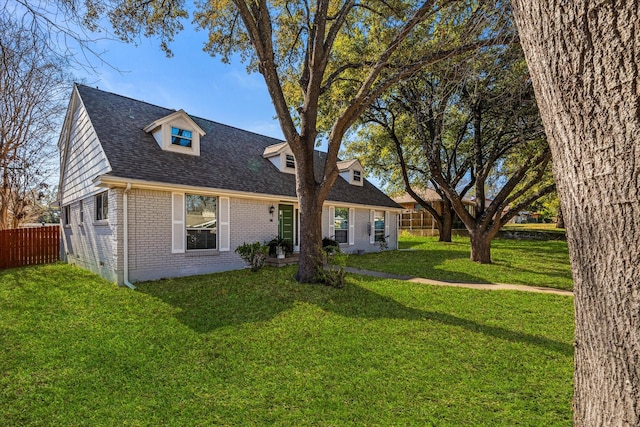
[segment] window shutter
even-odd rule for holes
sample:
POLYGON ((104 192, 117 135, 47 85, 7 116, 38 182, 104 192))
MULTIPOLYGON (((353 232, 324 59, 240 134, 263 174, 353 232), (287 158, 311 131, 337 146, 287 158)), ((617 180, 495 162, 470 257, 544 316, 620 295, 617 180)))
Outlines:
POLYGON ((391 214, 387 211, 386 210, 384 214, 385 220, 385 229, 385 233, 384 237, 387 244, 389 244, 390 232, 390 225, 391 214))
POLYGON ((184 201, 185 197, 184 193, 172 193, 172 253, 184 253, 186 244, 185 213, 185 208, 184 201))
POLYGON ((328 228, 329 232, 329 236, 331 239, 335 239, 335 208, 331 206, 329 208, 329 224, 328 228))
POLYGON ((349 208, 349 220, 348 218, 349 224, 348 223, 349 231, 349 235, 348 239, 349 241, 349 245, 354 245, 355 241, 355 209, 353 208, 349 208))
POLYGON ((219 219, 218 223, 219 243, 219 251, 230 251, 230 199, 227 197, 219 197, 219 219))
POLYGON ((369 234, 369 243, 374 245, 375 241, 375 210, 370 210, 370 217, 368 230, 369 234))

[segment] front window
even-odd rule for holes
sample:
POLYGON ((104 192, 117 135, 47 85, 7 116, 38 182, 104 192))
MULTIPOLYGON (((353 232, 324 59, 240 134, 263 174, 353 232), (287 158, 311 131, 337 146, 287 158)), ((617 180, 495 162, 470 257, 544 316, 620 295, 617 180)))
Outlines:
POLYGON ((340 243, 348 243, 348 208, 339 208, 335 207, 334 222, 335 240, 340 243))
POLYGON ((84 221, 84 215, 83 202, 81 199, 79 202, 79 211, 80 223, 82 224, 84 221))
POLYGON ((357 170, 354 170, 353 173, 353 180, 356 182, 360 182, 361 180, 361 172, 357 170))
POLYGON ((384 212, 380 211, 375 211, 374 218, 374 230, 375 242, 385 242, 385 216, 384 212))
POLYGON ((192 132, 187 130, 173 127, 171 129, 171 145, 178 145, 184 147, 192 147, 192 132))
POLYGON ((210 249, 217 249, 217 197, 194 195, 186 194, 186 228, 187 250, 210 249))
POLYGON ((108 217, 108 192, 104 192, 97 195, 95 199, 96 212, 95 219, 99 221, 100 220, 106 220, 108 217))

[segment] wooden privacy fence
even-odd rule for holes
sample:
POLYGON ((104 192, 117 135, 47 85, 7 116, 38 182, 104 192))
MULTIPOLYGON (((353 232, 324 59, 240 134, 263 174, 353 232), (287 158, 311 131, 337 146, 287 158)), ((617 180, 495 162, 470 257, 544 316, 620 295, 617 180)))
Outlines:
POLYGON ((31 265, 51 263, 58 261, 60 258, 60 226, 46 226, 44 227, 4 230, 0 230, 0 269, 31 265))

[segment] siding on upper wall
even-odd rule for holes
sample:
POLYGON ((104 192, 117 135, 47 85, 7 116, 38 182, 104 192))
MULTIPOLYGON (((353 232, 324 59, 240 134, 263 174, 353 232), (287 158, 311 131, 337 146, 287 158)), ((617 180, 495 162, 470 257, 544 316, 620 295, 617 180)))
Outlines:
POLYGON ((68 152, 66 165, 63 165, 60 193, 62 206, 96 193, 102 190, 96 188, 92 181, 98 176, 111 171, 110 166, 83 104, 79 101, 74 113, 70 118, 72 122, 68 142, 65 148, 68 152))

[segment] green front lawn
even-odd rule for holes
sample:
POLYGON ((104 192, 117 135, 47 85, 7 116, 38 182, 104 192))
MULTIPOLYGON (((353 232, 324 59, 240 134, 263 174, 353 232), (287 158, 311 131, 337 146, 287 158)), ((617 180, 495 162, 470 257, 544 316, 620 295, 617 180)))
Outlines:
POLYGON ((574 289, 569 259, 566 241, 555 241, 496 239, 492 242, 492 264, 480 264, 470 261, 470 243, 468 238, 454 237, 451 243, 438 242, 436 237, 420 237, 403 235, 400 240, 400 251, 390 251, 349 257, 347 262, 349 266, 360 268, 446 281, 519 284, 550 287, 568 290, 574 289))
POLYGON ((287 425, 296 426, 427 425, 450 426, 571 425, 573 350, 573 301, 571 297, 502 291, 491 292, 431 286, 351 275, 345 288, 340 290, 316 285, 300 285, 293 281, 294 268, 266 269, 254 274, 248 270, 139 284, 137 291, 117 287, 89 273, 61 264, 0 271, 0 425, 87 425, 92 426, 137 425, 287 425))

